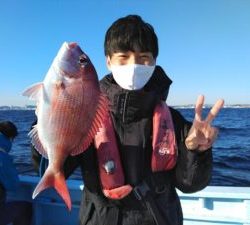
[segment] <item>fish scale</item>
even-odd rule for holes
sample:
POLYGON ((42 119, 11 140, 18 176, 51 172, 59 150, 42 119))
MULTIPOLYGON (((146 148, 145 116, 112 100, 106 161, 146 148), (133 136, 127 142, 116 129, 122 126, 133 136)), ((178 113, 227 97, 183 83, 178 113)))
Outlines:
POLYGON ((45 77, 43 82, 32 85, 22 94, 36 101, 38 106, 36 110, 37 118, 37 124, 29 134, 31 141, 38 151, 49 160, 49 165, 39 183, 36 187, 33 193, 33 199, 42 191, 50 187, 54 187, 55 189, 65 202, 69 210, 71 209, 71 202, 65 179, 63 172, 63 166, 66 159, 69 155, 76 155, 85 151, 93 140, 101 125, 108 115, 108 101, 100 92, 98 79, 95 68, 88 57, 76 43, 69 43, 65 42, 60 49, 45 77))

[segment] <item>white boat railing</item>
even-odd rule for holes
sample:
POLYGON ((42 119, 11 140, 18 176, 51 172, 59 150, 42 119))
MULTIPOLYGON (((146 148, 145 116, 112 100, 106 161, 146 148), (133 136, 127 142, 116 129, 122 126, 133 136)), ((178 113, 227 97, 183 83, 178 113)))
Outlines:
MULTIPOLYGON (((185 194, 179 191, 178 194, 180 197, 184 215, 184 225, 245 225, 250 225, 250 187, 235 187, 209 186, 201 191, 191 194, 185 194)), ((78 180, 67 180, 67 185, 70 192, 72 203, 72 210, 69 212, 61 198, 52 188, 44 191, 33 200, 31 197, 34 189, 40 179, 39 177, 25 176, 24 175, 19 177, 22 184, 18 192, 19 193, 10 193, 9 198, 12 199, 27 200, 33 202, 33 225, 75 225, 79 224, 79 209, 83 186, 82 182, 78 180)))
POLYGON ((207 224, 216 225, 226 224, 231 225, 250 225, 250 187, 236 187, 214 186, 209 186, 201 191, 191 194, 184 194, 179 191, 178 192, 181 199, 182 208, 184 213, 185 225, 204 225, 209 225, 207 224))

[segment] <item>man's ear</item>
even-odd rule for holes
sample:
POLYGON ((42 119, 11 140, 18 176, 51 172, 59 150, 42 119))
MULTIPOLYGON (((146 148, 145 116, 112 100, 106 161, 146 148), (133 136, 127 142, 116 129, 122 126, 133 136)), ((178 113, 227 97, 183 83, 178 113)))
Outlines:
POLYGON ((111 61, 110 56, 106 56, 106 63, 107 67, 111 72, 111 61))

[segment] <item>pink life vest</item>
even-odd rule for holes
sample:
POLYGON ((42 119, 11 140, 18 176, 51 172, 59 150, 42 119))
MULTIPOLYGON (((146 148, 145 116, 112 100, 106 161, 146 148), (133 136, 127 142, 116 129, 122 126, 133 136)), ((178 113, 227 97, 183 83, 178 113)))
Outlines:
MULTIPOLYGON (((110 116, 103 124, 103 126, 95 136, 95 145, 97 149, 97 156, 98 160, 99 170, 100 179, 104 195, 109 198, 116 199, 120 199, 124 197, 132 191, 132 186, 128 184, 125 184, 123 171, 120 159, 119 151, 116 140, 114 129, 111 118, 110 116)), ((151 162, 151 168, 153 172, 168 170, 172 169, 175 165, 177 156, 176 143, 173 123, 170 111, 166 103, 162 101, 154 108, 153 119, 152 155, 151 162)))

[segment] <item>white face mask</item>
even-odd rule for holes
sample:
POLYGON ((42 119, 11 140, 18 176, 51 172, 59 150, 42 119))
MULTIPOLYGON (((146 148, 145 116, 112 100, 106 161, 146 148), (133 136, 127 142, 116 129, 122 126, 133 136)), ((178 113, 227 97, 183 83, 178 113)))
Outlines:
POLYGON ((118 85, 125 89, 130 90, 138 90, 144 87, 152 75, 155 68, 155 65, 151 66, 147 65, 133 64, 129 64, 127 65, 111 65, 111 70, 114 78, 118 85))

